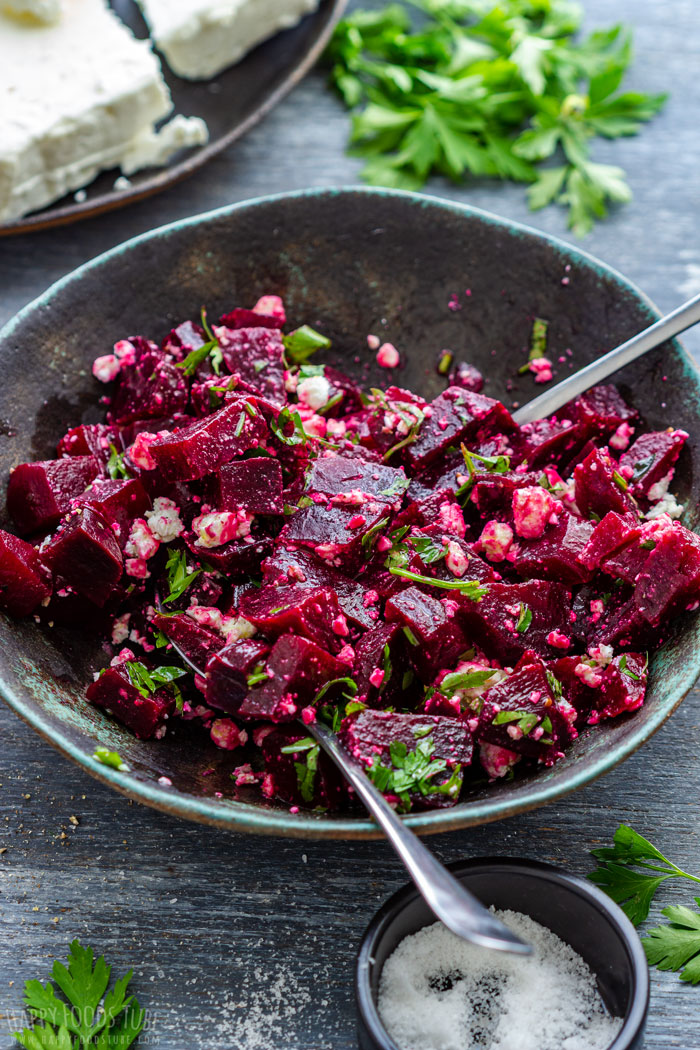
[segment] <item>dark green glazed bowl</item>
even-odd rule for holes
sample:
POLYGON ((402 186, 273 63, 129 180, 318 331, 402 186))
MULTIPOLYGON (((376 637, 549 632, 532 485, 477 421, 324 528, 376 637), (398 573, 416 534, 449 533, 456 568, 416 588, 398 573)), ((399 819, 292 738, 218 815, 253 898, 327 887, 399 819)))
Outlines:
MULTIPOLYGON (((510 403, 536 395, 531 375, 518 378, 534 315, 550 320, 550 350, 562 376, 619 343, 659 316, 647 299, 622 276, 582 252, 535 231, 470 208, 416 195, 361 189, 307 192, 243 203, 167 226, 132 240, 78 269, 22 311, 0 334, 0 470, 3 486, 14 463, 50 456, 67 426, 98 419, 100 390, 90 375, 91 362, 118 338, 139 333, 160 339, 178 319, 196 316, 205 302, 212 316, 236 304, 251 304, 265 291, 283 295, 292 325, 308 322, 332 337, 335 363, 375 384, 381 379, 365 339, 369 332, 384 336, 401 350, 404 363, 398 382, 433 397, 445 384, 435 372, 437 352, 446 347, 478 366, 487 378, 486 393, 510 403), (461 309, 447 307, 454 294, 461 309)), ((31 621, 16 622, 0 616, 0 692, 14 710, 63 753, 129 797, 183 817, 243 831, 303 837, 371 837, 378 832, 366 818, 300 813, 263 801, 253 789, 236 793, 228 773, 240 760, 180 724, 161 742, 140 741, 84 700, 85 685, 108 658, 107 652, 78 632, 41 631, 31 621), (131 768, 127 774, 107 768, 92 757, 98 743, 118 751, 131 768)), ((679 704, 700 671, 700 619, 687 615, 651 664, 647 703, 638 713, 584 732, 566 757, 553 768, 482 788, 456 808, 410 816, 407 823, 425 833, 488 822, 552 801, 608 771, 648 739, 679 704)), ((674 341, 619 373, 615 381, 652 430, 673 424, 691 434, 679 464, 675 492, 688 509, 686 523, 697 528, 700 497, 700 378, 686 352, 674 341)))

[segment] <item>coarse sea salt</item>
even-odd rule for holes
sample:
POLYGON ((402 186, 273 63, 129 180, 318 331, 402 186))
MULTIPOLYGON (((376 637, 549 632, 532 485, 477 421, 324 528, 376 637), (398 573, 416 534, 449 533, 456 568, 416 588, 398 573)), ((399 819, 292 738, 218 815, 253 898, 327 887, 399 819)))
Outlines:
POLYGON ((378 1008, 383 1023, 400 1050, 465 1050, 472 1047, 487 1050, 603 1050, 610 1046, 622 1026, 622 1019, 609 1016, 598 991, 594 974, 581 957, 554 933, 523 914, 511 911, 494 911, 499 918, 535 950, 528 958, 475 947, 451 933, 439 922, 403 939, 384 965, 379 984, 378 1008))

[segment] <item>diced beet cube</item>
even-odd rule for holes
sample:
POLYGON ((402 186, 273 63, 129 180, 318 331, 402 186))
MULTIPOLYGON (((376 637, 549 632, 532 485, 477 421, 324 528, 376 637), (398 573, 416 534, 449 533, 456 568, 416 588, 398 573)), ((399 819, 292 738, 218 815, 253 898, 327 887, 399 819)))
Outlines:
POLYGON ((620 467, 625 471, 633 471, 629 480, 630 490, 635 496, 646 498, 653 502, 665 495, 665 489, 656 493, 653 487, 662 483, 674 466, 688 437, 686 431, 670 429, 669 430, 641 435, 620 458, 620 467))
POLYGON ((639 653, 628 652, 620 656, 616 656, 601 674, 601 682, 593 710, 588 720, 590 724, 595 724, 604 718, 610 718, 635 711, 643 705, 646 691, 647 675, 647 661, 645 656, 639 653))
POLYGON ((190 321, 185 321, 172 330, 162 341, 161 348, 164 352, 173 356, 179 361, 183 360, 194 350, 198 349, 206 343, 206 335, 202 326, 194 324, 190 321))
POLYGON ((86 694, 88 700, 96 706, 105 710, 125 725, 140 739, 151 739, 163 725, 176 706, 174 695, 168 689, 162 689, 148 696, 144 696, 132 683, 123 665, 106 668, 95 682, 88 687, 86 694))
POLYGON ((373 543, 382 529, 382 522, 388 523, 388 507, 384 504, 369 502, 356 510, 314 504, 296 512, 280 534, 282 544, 303 546, 310 549, 330 565, 352 572, 356 571, 372 550, 373 543))
POLYGON ((283 405, 286 401, 284 381, 284 349, 280 333, 276 330, 264 327, 248 327, 220 331, 219 340, 225 364, 229 371, 238 377, 241 388, 262 395, 278 405, 283 405))
POLYGON ((648 556, 636 582, 634 599, 643 618, 655 627, 690 606, 697 606, 700 596, 700 538, 677 522, 671 527, 662 532, 648 556))
POLYGON ((565 656, 554 661, 548 662, 547 667, 550 673, 554 677, 561 687, 563 696, 575 709, 577 713, 576 724, 581 725, 586 722, 595 702, 601 674, 600 668, 593 666, 594 661, 578 656, 565 656))
POLYGON ((224 648, 225 642, 217 633, 198 623, 185 613, 170 614, 158 613, 152 619, 153 627, 162 632, 184 655, 199 671, 204 672, 211 657, 224 648))
POLYGON ((233 541, 215 548, 207 548, 197 545, 190 533, 185 538, 186 545, 191 552, 202 564, 207 565, 226 575, 239 581, 256 572, 262 560, 270 554, 273 546, 273 538, 266 536, 255 536, 233 541))
POLYGON ((422 423, 415 441, 407 448, 407 457, 413 469, 422 468, 451 446, 458 445, 481 432, 505 432, 513 430, 515 426, 507 410, 501 403, 483 395, 456 387, 450 387, 431 403, 432 415, 422 423))
POLYGON ((19 465, 10 474, 7 493, 7 507, 20 532, 27 534, 44 532, 53 528, 70 509, 72 500, 80 496, 99 472, 99 465, 93 456, 75 456, 52 461, 44 461, 19 465))
POLYGON ((223 465, 213 478, 211 500, 213 506, 220 510, 235 511, 240 508, 254 514, 279 515, 283 513, 283 482, 281 465, 272 457, 255 457, 223 465))
POLYGON ((516 460, 527 465, 528 469, 532 470, 540 466, 566 464, 574 456, 584 443, 587 435, 584 427, 579 424, 572 424, 570 420, 545 419, 523 425, 517 438, 513 440, 516 460))
POLYGON ((361 422, 356 427, 361 444, 385 454, 396 445, 405 441, 411 430, 422 418, 422 414, 427 402, 415 393, 391 385, 383 395, 375 398, 372 409, 369 413, 363 412, 360 418, 361 422))
POLYGON ((220 325, 230 329, 238 329, 261 328, 278 329, 284 326, 285 319, 282 313, 268 314, 262 314, 250 309, 240 308, 234 308, 231 312, 222 316, 220 320, 220 325))
POLYGON ((579 584, 589 579, 593 573, 580 562, 580 557, 590 538, 594 528, 591 523, 574 517, 563 509, 556 524, 547 526, 542 536, 535 539, 519 539, 517 545, 517 554, 512 564, 518 573, 526 578, 547 579, 572 584, 579 584))
POLYGON ((492 518, 496 516, 501 520, 512 520, 512 508, 513 494, 517 489, 539 485, 543 475, 539 472, 520 472, 510 471, 502 473, 476 473, 470 495, 470 501, 478 510, 482 517, 492 518))
POLYGON ((253 720, 268 719, 274 722, 294 720, 303 708, 311 705, 321 686, 331 681, 348 675, 348 666, 308 639, 286 633, 276 640, 266 662, 267 682, 250 690, 240 707, 238 713, 239 717, 253 720))
POLYGON ((480 393, 484 386, 484 378, 480 371, 472 364, 461 362, 449 374, 449 382, 450 386, 466 389, 475 393, 480 393))
POLYGON ((452 491, 444 488, 425 495, 421 495, 414 499, 409 498, 404 507, 394 519, 393 524, 394 529, 408 525, 418 527, 433 525, 440 526, 444 532, 454 535, 465 536, 468 530, 464 520, 463 512, 452 491))
POLYGON ((565 701, 557 701, 543 664, 538 660, 524 659, 510 676, 486 692, 475 735, 477 741, 499 746, 550 765, 563 755, 563 748, 578 734, 570 722, 576 717, 574 708, 565 701))
POLYGON ((341 505, 343 496, 360 493, 366 499, 359 501, 357 509, 361 511, 363 503, 368 500, 380 503, 392 504, 400 501, 409 483, 402 468, 395 468, 379 463, 371 463, 356 459, 349 459, 340 454, 314 459, 307 475, 306 492, 317 493, 337 498, 333 501, 341 505))
POLYGON ((0 608, 17 618, 31 614, 51 593, 49 577, 36 550, 31 544, 0 529, 0 608))
POLYGON ((89 505, 101 513, 107 521, 115 523, 119 526, 119 536, 122 546, 128 536, 130 524, 135 518, 143 517, 152 505, 150 497, 138 479, 113 480, 97 478, 93 481, 80 501, 81 505, 89 505))
POLYGON ((418 587, 412 586, 393 596, 386 604, 385 615, 387 622, 399 624, 403 629, 410 644, 409 656, 423 682, 430 682, 441 668, 452 666, 461 654, 470 647, 456 615, 458 606, 452 599, 440 599, 424 594, 418 587))
POLYGON ((608 383, 593 387, 558 411, 555 417, 559 420, 567 419, 584 427, 587 435, 602 438, 608 437, 623 423, 636 418, 636 412, 628 406, 616 388, 608 383))
POLYGON ((595 448, 574 470, 575 492, 575 501, 582 514, 587 517, 602 519, 610 510, 622 515, 631 513, 636 515, 636 507, 627 490, 627 484, 617 470, 616 465, 604 451, 595 448))
POLYGON ((209 706, 235 715, 249 690, 246 680, 270 649, 266 643, 247 638, 228 645, 209 658, 206 667, 206 701, 209 706))
POLYGON ((214 472, 236 457, 259 446, 267 434, 267 427, 263 417, 248 397, 233 397, 220 410, 154 442, 149 449, 165 480, 186 481, 197 479, 214 472), (255 413, 251 418, 246 409, 246 404, 254 409, 255 413))
POLYGON ((400 624, 379 623, 364 634, 355 647, 355 659, 352 676, 359 688, 356 699, 373 707, 399 706, 404 708, 411 705, 414 694, 412 673, 406 674, 408 642, 400 624))
POLYGON ((636 520, 630 514, 625 517, 612 511, 605 515, 595 527, 579 556, 580 563, 591 570, 599 568, 603 561, 628 544, 638 539, 641 534, 641 528, 636 520))
POLYGON ((265 587, 247 594, 242 598, 239 608, 240 614, 256 626, 265 634, 273 638, 286 632, 293 632, 314 641, 323 648, 338 652, 343 646, 349 631, 344 617, 341 612, 336 595, 332 590, 300 585, 265 587))
MULTIPOLYGON (((475 580, 480 583, 490 583, 501 579, 500 575, 480 557, 470 542, 457 536, 447 534, 438 526, 432 525, 420 530, 413 530, 405 537, 404 542, 408 549, 415 552, 408 567, 419 574, 449 582, 461 580, 475 580)), ((424 590, 428 585, 421 585, 424 590)))
POLYGON ((342 399, 329 410, 323 413, 328 417, 334 417, 346 415, 351 411, 361 410, 363 405, 361 388, 355 380, 332 366, 325 365, 323 375, 330 384, 329 401, 341 393, 342 399))
POLYGON ((612 645, 615 649, 628 651, 661 646, 663 639, 658 627, 652 627, 642 614, 636 601, 635 596, 620 604, 613 602, 606 609, 604 616, 594 626, 589 637, 589 644, 601 644, 612 645))
POLYGON ((392 771, 393 777, 384 789, 385 793, 402 801, 401 809, 418 808, 444 808, 455 804, 458 799, 463 777, 463 768, 471 764, 473 753, 473 739, 465 721, 436 715, 420 714, 399 714, 387 711, 365 710, 344 720, 339 734, 341 741, 351 754, 369 769, 381 765, 392 771), (405 759, 416 752, 422 753, 428 761, 441 761, 445 765, 423 780, 414 781, 408 776, 408 787, 399 794, 391 789, 398 776, 400 786, 412 764, 405 759))
POLYGON ((104 472, 111 453, 111 445, 121 451, 121 442, 119 429, 105 424, 94 424, 92 425, 80 425, 69 430, 60 441, 57 448, 58 456, 94 456, 104 472))
POLYGON ((467 637, 481 647, 489 657, 494 657, 506 664, 513 664, 529 649, 541 656, 551 657, 557 650, 547 639, 555 631, 565 632, 570 619, 571 605, 570 595, 565 586, 557 582, 534 580, 518 584, 495 583, 488 585, 488 593, 477 602, 464 601, 460 604, 459 615, 467 637))
POLYGON ((290 804, 313 809, 319 807, 328 810, 335 810, 341 807, 346 798, 346 790, 342 775, 334 764, 317 745, 312 743, 302 727, 280 725, 273 727, 266 727, 256 732, 267 772, 265 794, 279 798, 290 804), (298 751, 293 750, 293 744, 303 742, 298 751))
POLYGON ((41 552, 42 559, 55 576, 60 576, 74 591, 103 607, 122 575, 123 567, 122 553, 112 525, 94 508, 85 505, 70 514, 41 552))
POLYGON ((317 560, 311 552, 304 549, 290 550, 280 544, 262 564, 264 584, 299 583, 335 591, 342 612, 351 624, 366 629, 372 627, 377 616, 371 616, 370 612, 378 606, 371 601, 366 601, 368 590, 375 585, 369 581, 366 587, 344 575, 325 562, 317 560))
POLYGON ((130 338, 129 342, 137 347, 137 359, 133 365, 122 365, 119 381, 111 402, 109 417, 111 421, 121 425, 137 420, 172 415, 186 410, 189 397, 189 387, 182 371, 161 351, 144 340, 130 338))

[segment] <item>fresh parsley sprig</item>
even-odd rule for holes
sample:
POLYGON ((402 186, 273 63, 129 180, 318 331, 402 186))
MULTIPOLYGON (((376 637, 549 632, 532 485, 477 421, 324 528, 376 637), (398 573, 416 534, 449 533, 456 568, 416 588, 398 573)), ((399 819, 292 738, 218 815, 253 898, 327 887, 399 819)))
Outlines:
POLYGON ((624 203, 632 197, 621 168, 591 160, 590 140, 633 135, 662 108, 666 96, 619 91, 632 58, 630 33, 619 25, 576 41, 582 18, 580 6, 565 0, 410 0, 375 10, 357 10, 339 23, 328 51, 332 83, 353 113, 351 152, 365 158, 364 178, 370 183, 412 189, 420 188, 432 172, 460 182, 465 175, 500 178, 529 183, 528 200, 533 211, 556 201, 569 208, 569 226, 579 235, 589 232, 595 220, 605 217, 609 203, 624 203))
POLYGON ((447 589, 460 591, 466 597, 477 602, 488 593, 488 588, 480 584, 475 580, 442 580, 422 575, 393 565, 389 570, 391 574, 409 579, 416 583, 447 589))
POLYGON ((170 592, 164 600, 164 604, 176 602, 202 572, 201 568, 190 572, 187 565, 186 551, 173 549, 169 551, 166 565, 166 570, 170 592))
POLYGON ((134 996, 127 994, 133 971, 120 978, 109 989, 111 969, 102 955, 95 962, 92 948, 83 948, 77 939, 71 943, 67 967, 59 961, 54 962, 51 973, 55 985, 49 980, 45 985, 37 980, 25 981, 24 1003, 29 1014, 42 1023, 15 1033, 15 1039, 27 1050, 128 1050, 145 1026, 146 1015, 134 996), (56 985, 63 997, 56 995, 56 985))
MULTIPOLYGON (((668 859, 651 843, 628 826, 622 824, 615 833, 613 847, 591 850, 600 865, 588 877, 622 907, 636 927, 647 919, 652 901, 659 888, 670 879, 681 878, 700 884, 700 877, 687 872, 668 859)), ((653 928, 642 939, 649 963, 663 970, 681 971, 680 980, 695 984, 700 983, 700 912, 683 906, 668 906, 660 912, 670 922, 653 928)), ((695 903, 700 906, 700 897, 694 897, 695 903)))

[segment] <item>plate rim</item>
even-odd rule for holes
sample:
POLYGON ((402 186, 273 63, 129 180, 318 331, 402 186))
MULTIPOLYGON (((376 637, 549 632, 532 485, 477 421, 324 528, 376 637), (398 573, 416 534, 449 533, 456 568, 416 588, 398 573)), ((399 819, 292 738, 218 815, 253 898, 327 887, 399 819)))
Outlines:
MULTIPOLYGON (((0 238, 38 232, 71 224, 107 213, 137 203, 166 190, 190 177, 211 160, 245 135, 265 118, 304 79, 319 60, 347 6, 348 0, 328 0, 329 6, 328 21, 304 57, 268 97, 250 113, 248 117, 224 135, 197 148, 181 161, 171 167, 156 168, 151 176, 139 185, 102 194, 92 199, 55 208, 47 214, 46 209, 52 209, 52 205, 47 203, 41 211, 0 224, 0 238)), ((162 64, 168 65, 154 44, 154 53, 158 55, 162 64)), ((265 46, 266 41, 257 46, 265 46)))
MULTIPOLYGON (((230 799, 216 800, 180 792, 175 786, 165 787, 107 767, 85 752, 60 729, 50 724, 41 709, 15 695, 11 687, 0 678, 0 697, 48 743, 99 780, 128 797, 167 814, 232 831, 306 839, 378 839, 384 836, 374 823, 367 819, 341 818, 329 819, 303 813, 296 814, 230 799)), ((141 244, 252 209, 290 200, 344 196, 403 199, 417 206, 434 207, 526 237, 544 241, 573 262, 584 261, 597 272, 633 294, 654 319, 661 315, 651 299, 634 283, 615 268, 582 249, 551 234, 475 206, 423 193, 350 184, 339 187, 312 188, 256 197, 175 220, 135 236, 90 259, 56 281, 23 308, 0 329, 0 345, 8 341, 35 310, 47 310, 63 289, 141 244)), ((620 764, 648 741, 678 708, 700 675, 700 617, 694 626, 699 665, 685 667, 677 695, 658 709, 611 752, 603 752, 595 761, 579 770, 573 768, 565 785, 532 778, 523 796, 514 800, 495 798, 464 802, 451 809, 437 809, 405 816, 405 823, 420 834, 434 834, 490 823, 544 806, 588 785, 620 764)), ((700 391, 700 368, 680 341, 675 338, 672 343, 700 391)))

